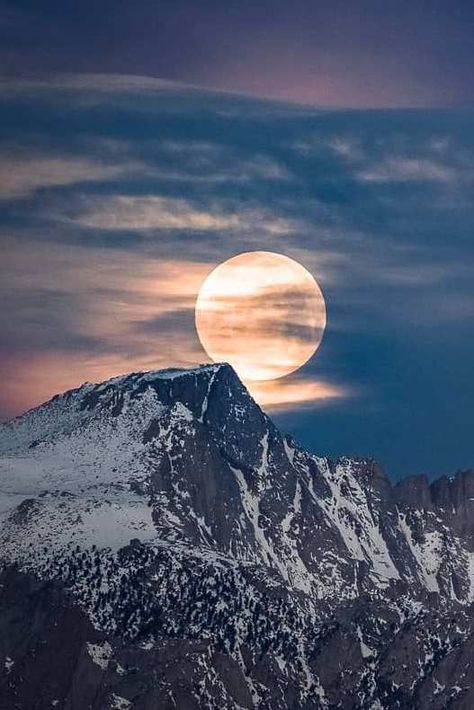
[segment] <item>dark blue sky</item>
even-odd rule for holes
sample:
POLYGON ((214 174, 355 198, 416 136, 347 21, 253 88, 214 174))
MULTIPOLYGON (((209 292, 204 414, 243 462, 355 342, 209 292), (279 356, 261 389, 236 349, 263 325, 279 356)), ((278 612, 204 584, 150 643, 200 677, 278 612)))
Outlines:
POLYGON ((47 71, 100 72, 144 75, 220 88, 340 106, 406 106, 473 105, 472 58, 474 54, 474 4, 469 0, 359 0, 355 2, 344 0, 145 0, 104 0, 86 3, 69 0, 53 0, 10 2, 4 0, 0 7, 0 59, 3 72, 17 76, 47 71))
POLYGON ((195 90, 151 80, 115 75, 76 75, 33 82, 16 78, 2 84, 0 189, 2 258, 0 280, 3 307, 0 314, 1 413, 4 418, 84 380, 97 380, 132 369, 194 364, 206 360, 194 330, 193 303, 203 278, 215 264, 242 251, 263 249, 284 253, 303 263, 321 284, 328 308, 328 327, 318 354, 291 380, 294 384, 314 382, 340 394, 274 413, 279 423, 319 454, 375 454, 393 477, 416 472, 438 474, 473 465, 472 425, 474 338, 473 219, 474 113, 470 110, 321 110, 275 102, 195 90))

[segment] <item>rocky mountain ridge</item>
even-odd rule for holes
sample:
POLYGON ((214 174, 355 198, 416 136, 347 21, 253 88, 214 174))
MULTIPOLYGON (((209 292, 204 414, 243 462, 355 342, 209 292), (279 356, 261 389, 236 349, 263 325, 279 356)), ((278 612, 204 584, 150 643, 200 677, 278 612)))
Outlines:
POLYGON ((0 606, 0 652, 6 658, 0 678, 0 707, 155 708, 466 708, 474 706, 472 686, 474 571, 474 471, 468 471, 431 483, 421 476, 393 485, 373 460, 343 458, 333 461, 310 454, 281 433, 254 402, 229 365, 208 365, 197 368, 132 374, 63 393, 0 428, 0 553, 3 566, 0 606), (43 669, 36 650, 45 646, 68 659, 68 670, 43 669), (44 619, 35 612, 38 628, 22 627, 16 605, 47 604, 44 619), (63 651, 56 651, 50 625, 64 632, 63 651))

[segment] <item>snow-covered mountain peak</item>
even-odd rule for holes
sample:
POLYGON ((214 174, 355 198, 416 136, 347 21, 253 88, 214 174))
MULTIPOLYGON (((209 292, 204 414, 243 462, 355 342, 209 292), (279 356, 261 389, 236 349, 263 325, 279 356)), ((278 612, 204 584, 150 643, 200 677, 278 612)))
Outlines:
POLYGON ((12 451, 17 447, 35 446, 60 434, 66 434, 91 419, 110 416, 116 418, 125 412, 130 420, 136 411, 148 405, 151 414, 154 405, 169 406, 180 401, 194 411, 197 415, 205 413, 208 398, 214 381, 225 382, 230 389, 237 388, 242 392, 243 387, 229 364, 208 364, 186 369, 172 369, 137 372, 111 378, 101 383, 85 383, 79 387, 54 396, 48 401, 0 426, 0 452, 12 451))
MULTIPOLYGON (((424 479, 410 479, 395 486, 373 459, 342 457, 335 462, 308 452, 280 431, 254 401, 229 364, 217 364, 188 369, 132 373, 64 393, 0 427, 0 558, 3 565, 42 580, 60 580, 99 634, 114 634, 140 644, 141 654, 179 641, 208 644, 209 653, 191 665, 200 684, 198 707, 322 708, 336 706, 343 697, 348 708, 355 692, 361 707, 413 707, 414 687, 428 677, 428 670, 454 648, 464 649, 469 632, 469 608, 474 600, 473 471, 466 471, 430 484, 424 479), (416 652, 407 666, 412 687, 402 705, 393 705, 398 693, 384 659, 401 637, 410 641, 416 652), (328 659, 346 649, 352 673, 341 678, 339 669, 320 658, 320 646, 328 659), (220 678, 215 653, 225 654, 227 676, 220 678), (436 616, 445 613, 457 622, 443 631, 436 616), (426 639, 420 632, 428 616, 434 632, 426 639), (374 679, 384 677, 380 693, 374 679), (243 683, 245 690, 235 696, 235 688, 243 683)), ((111 636, 103 644, 89 638, 86 647, 93 663, 107 669, 113 652, 111 636)), ((446 704, 446 695, 435 686, 425 692, 446 704)))

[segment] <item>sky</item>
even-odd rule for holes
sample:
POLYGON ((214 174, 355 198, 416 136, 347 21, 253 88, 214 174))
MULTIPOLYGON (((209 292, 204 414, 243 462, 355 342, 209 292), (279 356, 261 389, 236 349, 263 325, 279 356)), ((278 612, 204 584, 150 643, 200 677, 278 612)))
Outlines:
POLYGON ((95 4, 58 0, 0 2, 0 382, 0 420, 9 418, 63 390, 132 370, 194 365, 209 360, 196 333, 194 313, 198 289, 215 266, 244 251, 275 251, 298 261, 315 277, 325 298, 327 325, 320 348, 304 367, 278 382, 251 386, 252 392, 282 428, 321 455, 375 455, 394 479, 416 472, 434 476, 473 466, 472 436, 474 288, 473 284, 474 88, 474 3, 460 0, 395 0, 391 3, 370 0, 263 0, 136 0, 104 0, 95 4))
POLYGON ((82 72, 132 74, 154 77, 209 87, 335 106, 464 106, 473 104, 472 58, 474 54, 474 5, 471 0, 348 0, 153 0, 105 0, 83 3, 72 0, 26 0, 11 2, 0 2, 0 64, 3 73, 15 76, 51 72, 82 72))
POLYGON ((474 149, 473 112, 467 109, 326 109, 209 91, 137 76, 76 74, 41 79, 9 78, 1 83, 0 171, 1 308, 0 315, 1 418, 13 416, 63 390, 132 370, 194 365, 207 360, 194 326, 194 307, 199 288, 215 265, 243 251, 273 251, 297 260, 314 276, 325 295, 327 328, 318 351, 303 368, 283 380, 268 409, 280 427, 320 455, 375 455, 393 478, 414 473, 436 475, 472 465, 474 272, 472 239, 474 223, 473 183, 474 149))

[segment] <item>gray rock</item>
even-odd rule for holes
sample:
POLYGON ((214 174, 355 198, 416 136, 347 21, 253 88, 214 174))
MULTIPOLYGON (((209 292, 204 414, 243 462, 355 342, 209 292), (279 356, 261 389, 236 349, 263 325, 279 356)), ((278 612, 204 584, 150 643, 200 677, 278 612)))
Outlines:
POLYGON ((253 400, 228 364, 134 374, 68 391, 0 428, 0 561, 0 708, 158 708, 371 708, 474 708, 472 681, 474 573, 474 471, 467 471, 430 483, 426 477, 411 477, 394 486, 373 459, 343 458, 333 461, 309 453, 281 433, 253 400))

